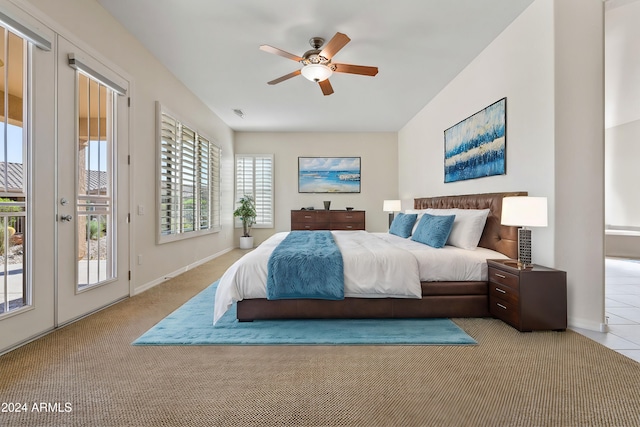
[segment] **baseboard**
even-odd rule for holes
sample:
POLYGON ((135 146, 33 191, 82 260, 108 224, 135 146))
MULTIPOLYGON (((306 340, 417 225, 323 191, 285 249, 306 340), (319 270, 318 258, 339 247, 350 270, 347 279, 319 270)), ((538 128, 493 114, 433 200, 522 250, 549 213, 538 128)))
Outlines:
POLYGON ((608 332, 608 325, 605 323, 595 322, 582 319, 569 318, 568 321, 569 328, 574 327, 593 331, 600 332, 608 332))
POLYGON ((231 247, 223 250, 214 254, 183 267, 152 281, 138 287, 134 288, 132 296, 137 295, 171 279, 183 273, 199 266, 207 262, 225 254, 233 250, 235 248, 231 247))

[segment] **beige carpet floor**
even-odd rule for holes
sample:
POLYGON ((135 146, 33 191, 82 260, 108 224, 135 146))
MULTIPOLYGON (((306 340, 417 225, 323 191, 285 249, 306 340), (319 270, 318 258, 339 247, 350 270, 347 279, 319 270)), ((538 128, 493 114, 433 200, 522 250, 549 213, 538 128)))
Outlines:
POLYGON ((59 330, 0 357, 0 402, 6 410, 9 403, 27 403, 27 412, 0 412, 0 426, 429 426, 640 426, 640 365, 572 331, 521 333, 496 319, 454 319, 457 323, 480 343, 476 346, 274 346, 252 347, 208 346, 161 347, 131 346, 131 342, 181 304, 214 281, 242 252, 236 250, 152 289, 59 330), (39 402, 49 403, 52 412, 32 410, 39 402))

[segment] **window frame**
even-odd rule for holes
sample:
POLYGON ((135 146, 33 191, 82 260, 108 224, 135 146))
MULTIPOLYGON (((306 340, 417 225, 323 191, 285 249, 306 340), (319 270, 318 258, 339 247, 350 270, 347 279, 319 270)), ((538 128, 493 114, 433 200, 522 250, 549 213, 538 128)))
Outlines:
MULTIPOLYGON (((274 167, 274 154, 244 154, 236 153, 234 163, 235 167, 234 171, 235 175, 234 185, 235 193, 234 206, 237 206, 239 199, 245 195, 253 196, 256 203, 256 209, 257 213, 256 222, 251 228, 265 228, 263 229, 275 228, 274 180, 275 176, 274 167), (255 200, 256 194, 256 159, 269 159, 271 164, 271 170, 269 195, 270 201, 270 222, 264 222, 260 219, 266 215, 260 213, 261 207, 259 201, 255 200), (243 191, 242 194, 238 191, 239 183, 238 178, 238 161, 240 158, 247 159, 252 159, 253 163, 252 170, 252 182, 250 191, 243 191)), ((242 223, 237 217, 234 222, 234 228, 242 228, 242 223)))
POLYGON ((180 116, 163 106, 160 102, 156 102, 156 166, 157 170, 156 179, 156 242, 160 244, 221 232, 221 223, 220 182, 222 162, 222 149, 213 139, 202 133, 195 127, 182 120, 180 116), (191 152, 194 157, 190 160, 193 170, 191 176, 193 183, 191 190, 194 207, 190 210, 193 216, 188 222, 194 226, 189 229, 184 229, 185 202, 184 189, 178 193, 178 208, 172 211, 178 215, 177 222, 177 229, 166 232, 163 228, 163 220, 168 217, 172 218, 163 207, 163 192, 167 190, 163 188, 163 174, 167 169, 163 164, 163 149, 166 145, 163 139, 163 115, 175 121, 175 143, 179 158, 174 167, 179 188, 183 185, 183 170, 181 136, 183 127, 191 134, 191 152), (208 225, 202 226, 202 195, 205 182, 212 184, 206 187, 207 201, 209 207, 207 211, 208 225), (208 148, 207 152, 208 174, 206 178, 202 176, 200 168, 203 163, 201 156, 203 146, 208 148))

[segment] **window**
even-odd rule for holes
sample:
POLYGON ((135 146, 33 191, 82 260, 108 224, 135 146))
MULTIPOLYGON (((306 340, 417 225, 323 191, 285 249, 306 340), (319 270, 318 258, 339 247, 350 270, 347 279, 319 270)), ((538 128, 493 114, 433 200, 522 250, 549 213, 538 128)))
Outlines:
MULTIPOLYGON (((248 195, 254 197, 257 214, 255 228, 274 228, 273 209, 273 155, 254 155, 238 154, 236 157, 236 196, 235 200, 238 201, 243 195, 248 195)), ((240 220, 236 220, 236 227, 241 226, 240 220)))
POLYGON ((158 243, 163 243, 174 240, 217 231, 220 229, 220 171, 221 149, 193 128, 183 123, 158 104, 159 140, 159 159, 158 222, 159 226, 158 243))

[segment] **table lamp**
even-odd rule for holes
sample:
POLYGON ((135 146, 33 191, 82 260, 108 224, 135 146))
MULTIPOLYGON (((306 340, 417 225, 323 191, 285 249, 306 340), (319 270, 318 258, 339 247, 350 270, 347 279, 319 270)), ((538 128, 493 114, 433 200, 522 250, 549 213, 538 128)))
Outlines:
POLYGON ((518 264, 519 268, 526 268, 532 266, 531 253, 531 231, 528 227, 547 227, 547 197, 541 197, 517 196, 515 197, 504 197, 502 203, 501 225, 514 226, 522 227, 518 229, 518 264))
POLYGON ((386 212, 390 212, 389 215, 389 228, 390 228, 394 218, 394 212, 397 212, 401 211, 401 200, 384 200, 383 207, 383 211, 386 212))

